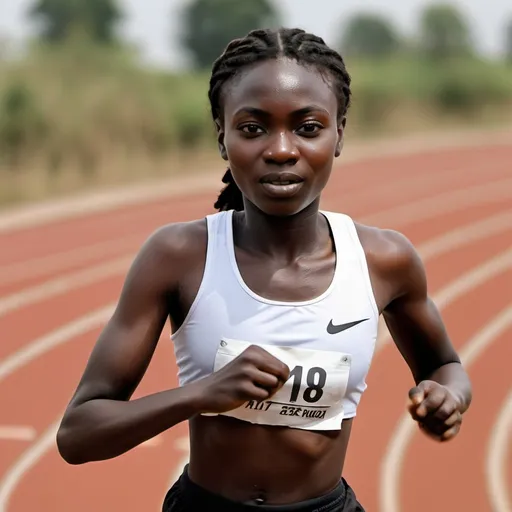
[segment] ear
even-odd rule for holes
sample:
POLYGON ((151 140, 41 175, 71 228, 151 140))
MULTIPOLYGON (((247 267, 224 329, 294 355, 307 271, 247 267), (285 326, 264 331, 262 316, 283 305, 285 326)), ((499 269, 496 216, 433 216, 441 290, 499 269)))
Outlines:
POLYGON ((346 124, 346 117, 343 117, 343 118, 337 130, 338 136, 337 145, 336 143, 335 157, 339 157, 341 154, 343 148, 344 142, 344 132, 346 124))
POLYGON ((215 125, 217 133, 217 138, 218 146, 220 154, 223 159, 223 160, 228 161, 228 158, 226 148, 224 142, 224 135, 225 135, 222 121, 218 118, 216 118, 215 121, 215 125))

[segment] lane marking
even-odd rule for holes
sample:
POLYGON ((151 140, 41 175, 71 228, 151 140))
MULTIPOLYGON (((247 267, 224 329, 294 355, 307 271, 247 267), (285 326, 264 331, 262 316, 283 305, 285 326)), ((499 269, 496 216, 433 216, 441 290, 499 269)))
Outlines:
MULTIPOLYGON (((210 164, 207 171, 172 177, 168 179, 136 184, 112 191, 104 190, 75 197, 68 197, 62 200, 52 199, 28 206, 23 206, 0 213, 0 233, 20 229, 43 225, 64 218, 82 217, 87 214, 109 210, 133 204, 138 204, 161 198, 169 198, 188 193, 192 190, 199 192, 219 189, 222 185, 220 180, 223 170, 223 163, 219 161, 219 167, 210 164)), ((462 130, 457 133, 451 132, 449 136, 445 134, 419 134, 397 138, 383 138, 378 141, 354 141, 350 147, 345 148, 343 155, 343 164, 386 158, 391 159, 402 156, 413 156, 421 152, 444 149, 453 150, 481 147, 491 152, 496 145, 509 144, 512 133, 510 127, 481 132, 462 130)))
MULTIPOLYGON (((0 317, 21 308, 64 293, 81 286, 87 286, 97 282, 126 272, 135 257, 134 255, 125 256, 61 277, 50 280, 0 299, 0 317)), ((506 211, 477 222, 456 229, 440 237, 434 239, 425 246, 421 246, 418 250, 432 254, 436 254, 440 247, 457 247, 464 242, 464 236, 472 241, 477 239, 488 230, 495 234, 507 229, 511 225, 512 211, 506 211)), ((405 218, 412 219, 414 211, 418 209, 417 203, 408 204, 410 212, 405 218)), ((475 199, 485 198, 489 201, 489 195, 479 187, 480 194, 475 199)), ((435 197, 431 202, 431 209, 436 202, 436 208, 442 208, 435 197)), ((451 208, 456 201, 450 201, 446 194, 442 194, 446 199, 451 208)), ((504 191, 499 188, 500 193, 504 191)))
POLYGON ((11 295, 4 298, 0 298, 0 317, 26 306, 52 298, 80 287, 88 286, 92 284, 120 274, 126 272, 134 257, 124 257, 82 270, 64 277, 53 279, 11 295))
POLYGON ((0 285, 5 285, 14 283, 18 281, 38 277, 47 273, 58 270, 60 273, 78 264, 85 263, 100 257, 104 259, 108 255, 131 250, 136 251, 136 244, 141 242, 143 235, 137 236, 124 237, 116 240, 89 245, 85 248, 81 247, 67 251, 60 252, 56 254, 15 263, 6 266, 0 267, 0 285))
MULTIPOLYGON (((380 505, 383 512, 400 512, 401 506, 400 477, 402 473, 406 450, 417 430, 416 424, 406 412, 401 417, 393 433, 381 466, 379 488, 380 505)), ((512 326, 512 306, 508 306, 496 316, 469 340, 460 351, 460 357, 466 369, 503 333, 512 326)), ((503 270, 512 267, 512 250, 507 252, 509 260, 508 265, 504 265, 506 259, 502 261, 503 270)), ((502 512, 499 508, 494 512, 502 512)))
POLYGON ((512 480, 512 475, 509 475, 509 479, 507 483, 507 457, 509 454, 509 448, 512 442, 512 389, 503 404, 500 412, 491 431, 489 439, 486 461, 486 478, 488 498, 491 504, 491 508, 493 512, 512 512, 512 497, 510 494, 512 480))
MULTIPOLYGON (((115 306, 115 302, 107 306, 82 317, 41 338, 20 350, 0 363, 0 380, 40 356, 59 345, 73 340, 72 338, 102 325, 109 319, 115 306)), ((7 503, 13 490, 22 476, 27 471, 44 455, 45 451, 54 444, 55 434, 58 427, 58 422, 53 430, 49 429, 24 454, 11 468, 6 476, 0 483, 0 507, 7 503), (41 447, 41 443, 46 446, 41 447)), ((452 292, 464 293, 481 282, 482 277, 493 272, 490 268, 496 265, 496 258, 476 267, 473 272, 467 273, 473 275, 473 285, 468 287, 467 285, 452 286, 452 292), (485 267, 485 271, 477 272, 480 267, 485 267)), ((184 464, 188 461, 184 458, 184 464)))
MULTIPOLYGON (((449 283, 431 297, 441 311, 461 297, 475 289, 488 280, 502 273, 512 267, 512 249, 487 260, 483 263, 473 268, 449 283)), ((445 247, 436 242, 437 238, 423 244, 427 248, 425 260, 431 257, 437 256, 453 248, 453 239, 447 238, 443 235, 439 239, 444 238, 447 244, 445 247), (433 252, 435 247, 438 252, 433 252)), ((375 356, 386 346, 393 342, 385 324, 381 324, 381 331, 378 338, 375 350, 375 356)), ((399 512, 398 508, 394 509, 395 504, 393 501, 384 512, 399 512)), ((389 469, 387 467, 381 470, 381 481, 386 473, 389 469)), ((383 484, 381 491, 383 493, 388 484, 383 484)), ((481 237, 485 239, 485 232, 482 232, 481 237)), ((384 503, 382 497, 380 502, 384 503)), ((397 436, 402 434, 400 431, 397 436)))
POLYGON ((115 304, 112 304, 87 314, 43 336, 24 346, 12 354, 0 361, 0 382, 7 377, 27 364, 58 346, 74 340, 79 336, 97 328, 101 327, 107 322, 114 310, 115 304))
POLYGON ((512 192, 512 179, 507 179, 484 185, 478 185, 444 193, 428 198, 418 200, 413 203, 391 208, 380 213, 363 216, 359 222, 377 226, 392 225, 394 229, 416 222, 438 217, 443 214, 456 212, 466 207, 481 204, 487 204, 503 200, 510 199, 512 192))
POLYGON ((14 426, 0 425, 0 441, 4 440, 21 441, 32 441, 36 436, 36 431, 33 427, 27 426, 14 426))
MULTIPOLYGON (((0 381, 27 364, 58 346, 76 340, 77 336, 101 326, 109 319, 115 307, 114 303, 82 317, 36 340, 0 362, 0 381)), ((56 433, 60 421, 61 415, 58 422, 52 426, 33 444, 21 456, 10 468, 0 482, 0 512, 4 512, 11 495, 13 491, 25 473, 38 462, 41 457, 53 446, 56 433)), ((496 256, 467 274, 474 275, 480 267, 488 268, 487 272, 496 272, 494 269, 500 261, 496 256)), ((464 293, 472 288, 468 285, 450 288, 454 290, 459 290, 464 293)), ((511 249, 507 263, 512 267, 512 251, 511 249)), ((189 458, 184 456, 180 463, 186 464, 189 458)), ((481 279, 473 279, 473 286, 480 283, 481 279)))
POLYGON ((0 512, 7 512, 7 507, 13 491, 24 474, 32 467, 36 464, 55 443, 55 439, 60 421, 60 419, 54 423, 26 450, 23 453, 11 467, 5 475, 0 486, 0 512))

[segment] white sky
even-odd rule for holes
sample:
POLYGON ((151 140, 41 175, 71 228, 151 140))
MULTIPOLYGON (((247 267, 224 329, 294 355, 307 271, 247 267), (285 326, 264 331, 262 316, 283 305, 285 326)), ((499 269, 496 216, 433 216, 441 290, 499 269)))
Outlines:
MULTIPOLYGON (((175 37, 179 23, 178 10, 189 0, 118 0, 126 13, 127 20, 122 32, 140 48, 146 61, 154 64, 175 67, 181 65, 180 49, 175 37)), ((362 0, 274 0, 275 4, 282 11, 285 26, 299 26, 324 37, 328 43, 334 43, 344 20, 351 14, 361 9, 362 0)), ((507 21, 512 19, 512 0, 451 0, 464 11, 472 28, 477 44, 485 54, 497 54, 502 50, 504 41, 504 28, 507 21)), ((405 33, 414 34, 418 13, 423 6, 434 3, 430 0, 364 0, 365 9, 379 11, 387 15, 405 33)), ((30 27, 24 18, 24 13, 33 0, 0 0, 0 39, 6 38, 22 43, 30 34, 30 27)))

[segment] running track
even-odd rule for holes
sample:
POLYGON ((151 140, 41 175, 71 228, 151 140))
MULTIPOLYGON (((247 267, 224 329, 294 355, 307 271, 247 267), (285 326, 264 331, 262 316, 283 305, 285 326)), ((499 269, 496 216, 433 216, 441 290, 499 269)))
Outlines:
MULTIPOLYGON (((448 149, 348 163, 336 170, 325 196, 323 208, 343 210, 363 222, 399 229, 409 236, 421 252, 428 271, 430 291, 440 308, 452 337, 470 373, 474 386, 474 402, 457 440, 441 446, 422 436, 405 414, 407 392, 412 383, 406 367, 383 328, 352 437, 345 474, 369 512, 437 512, 452 511, 499 512, 512 511, 512 374, 510 370, 512 327, 512 145, 498 144, 481 147, 448 149)), ((158 511, 165 491, 186 460, 186 425, 181 425, 117 459, 81 467, 67 466, 59 457, 54 444, 56 425, 81 373, 94 342, 118 296, 127 267, 141 243, 159 224, 198 217, 210 212, 215 192, 148 202, 6 232, 0 234, 0 468, 0 512, 51 511, 158 511)), ((167 328, 149 369, 136 396, 175 386, 175 365, 167 328)))

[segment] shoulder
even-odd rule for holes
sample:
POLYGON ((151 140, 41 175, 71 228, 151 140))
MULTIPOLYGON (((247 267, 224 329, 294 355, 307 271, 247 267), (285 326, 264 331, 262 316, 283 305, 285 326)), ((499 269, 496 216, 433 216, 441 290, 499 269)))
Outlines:
POLYGON ((143 246, 146 250, 164 258, 180 258, 189 256, 206 247, 207 235, 207 222, 204 218, 191 221, 174 223, 164 225, 155 230, 148 238, 143 246))
POLYGON ((205 259, 207 240, 207 222, 205 218, 186 222, 173 223, 161 226, 151 233, 142 245, 132 266, 132 273, 142 272, 147 280, 153 279, 163 282, 177 281, 182 273, 188 271, 195 265, 205 259))
POLYGON ((412 293, 419 294, 426 294, 426 278, 424 265, 417 250, 409 239, 402 233, 395 230, 378 228, 355 223, 356 230, 364 250, 368 264, 372 273, 390 285, 391 291, 389 299, 393 300, 403 295, 412 293))

